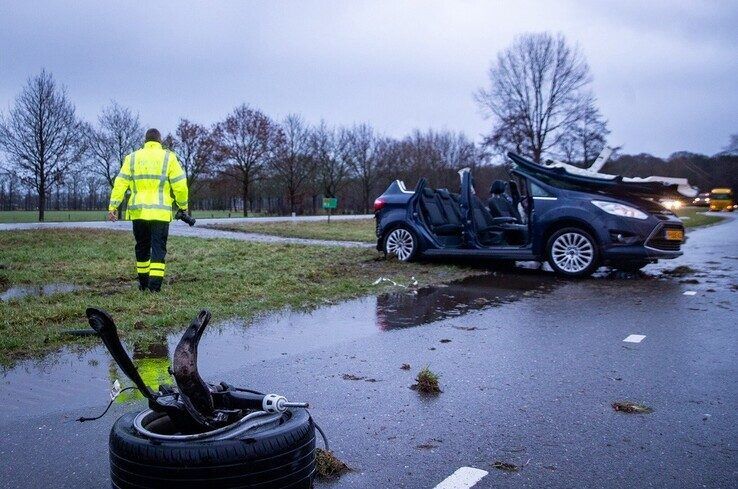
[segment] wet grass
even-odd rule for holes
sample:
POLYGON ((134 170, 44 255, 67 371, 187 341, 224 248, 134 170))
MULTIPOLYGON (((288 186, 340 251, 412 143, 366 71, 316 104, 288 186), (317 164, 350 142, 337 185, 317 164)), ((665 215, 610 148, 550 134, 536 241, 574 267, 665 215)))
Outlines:
POLYGON ((169 239, 166 282, 161 294, 142 293, 136 288, 132 234, 98 230, 71 230, 0 231, 0 283, 5 287, 21 285, 39 285, 62 282, 84 286, 82 291, 37 297, 26 297, 0 303, 0 363, 7 365, 17 359, 49 352, 67 343, 86 345, 98 344, 96 339, 64 334, 65 330, 86 328, 85 307, 94 306, 108 310, 117 322, 122 336, 127 340, 146 343, 165 333, 184 329, 201 308, 209 308, 215 321, 236 317, 248 320, 258 314, 285 307, 312 308, 330 300, 346 299, 390 289, 390 285, 372 286, 378 276, 390 277, 399 283, 408 283, 413 275, 423 284, 450 281, 481 272, 472 268, 439 264, 408 264, 382 259, 372 250, 241 242, 234 240, 212 240, 174 236, 169 239))
POLYGON ((439 385, 439 375, 432 371, 426 366, 416 375, 416 382, 412 387, 413 389, 425 394, 437 394, 442 392, 439 385))
POLYGON ((218 229, 241 232, 250 232, 285 237, 345 241, 376 242, 375 227, 375 219, 335 220, 330 222, 326 220, 316 221, 305 221, 255 222, 224 224, 214 224, 207 227, 218 229))
POLYGON ((677 210, 676 213, 679 217, 688 217, 683 221, 685 228, 694 228, 714 224, 721 221, 725 218, 715 214, 716 213, 708 213, 707 208, 695 207, 684 207, 684 208, 677 210))

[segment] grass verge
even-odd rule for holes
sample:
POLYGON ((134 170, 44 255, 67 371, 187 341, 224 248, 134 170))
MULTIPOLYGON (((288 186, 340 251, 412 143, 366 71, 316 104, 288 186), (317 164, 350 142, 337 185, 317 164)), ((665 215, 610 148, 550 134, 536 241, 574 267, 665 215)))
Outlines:
POLYGON ((685 217, 689 218, 683 221, 685 228, 692 228, 704 226, 716 223, 726 219, 716 213, 708 213, 707 208, 695 207, 684 207, 684 208, 677 210, 676 213, 680 218, 685 217))
POLYGON ((241 242, 234 240, 211 240, 174 236, 169 239, 166 283, 161 294, 142 293, 136 289, 132 235, 118 232, 70 229, 0 232, 0 292, 12 286, 69 283, 84 286, 82 291, 35 297, 28 296, 0 303, 0 363, 8 364, 19 358, 46 353, 67 343, 96 344, 96 338, 76 338, 63 334, 65 330, 87 327, 84 312, 86 307, 93 306, 108 310, 117 322, 122 336, 131 341, 146 342, 172 330, 181 331, 201 308, 211 309, 215 321, 231 317, 251 318, 260 313, 285 307, 310 308, 329 300, 344 299, 384 290, 389 287, 371 285, 379 276, 389 277, 399 283, 408 283, 413 275, 422 284, 450 281, 480 272, 471 268, 433 263, 411 264, 381 259, 374 250, 241 242))
POLYGON ((254 222, 227 224, 215 224, 208 226, 217 229, 241 232, 257 233, 285 237, 314 239, 369 242, 376 242, 374 219, 356 219, 354 220, 334 220, 330 222, 326 220, 314 221, 287 221, 262 223, 254 222))

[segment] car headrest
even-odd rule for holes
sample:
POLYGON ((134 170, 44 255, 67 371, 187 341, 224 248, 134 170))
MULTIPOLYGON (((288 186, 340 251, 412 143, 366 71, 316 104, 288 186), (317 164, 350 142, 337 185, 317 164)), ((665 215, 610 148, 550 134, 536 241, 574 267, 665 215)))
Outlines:
POLYGON ((424 197, 433 198, 435 194, 434 190, 426 187, 427 188, 424 188, 422 192, 424 197))
POLYGON ((505 191, 506 182, 501 180, 498 180, 494 181, 491 187, 490 191, 492 194, 499 195, 503 194, 505 191))

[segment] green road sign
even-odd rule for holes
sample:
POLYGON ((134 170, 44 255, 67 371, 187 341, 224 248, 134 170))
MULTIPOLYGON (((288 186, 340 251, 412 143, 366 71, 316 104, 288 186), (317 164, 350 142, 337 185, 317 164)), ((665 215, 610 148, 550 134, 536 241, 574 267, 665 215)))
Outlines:
POLYGON ((336 209, 337 207, 338 199, 336 198, 323 198, 323 203, 322 207, 325 209, 336 209))

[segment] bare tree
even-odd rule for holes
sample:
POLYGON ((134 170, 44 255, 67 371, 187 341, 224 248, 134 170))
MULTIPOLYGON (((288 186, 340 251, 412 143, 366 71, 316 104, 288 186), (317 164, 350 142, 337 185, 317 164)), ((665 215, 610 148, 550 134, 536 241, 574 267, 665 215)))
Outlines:
POLYGON ((334 198, 346 182, 350 172, 348 163, 345 158, 345 153, 344 149, 348 141, 348 137, 345 130, 338 132, 334 129, 327 126, 326 122, 322 121, 312 132, 310 142, 310 152, 315 161, 317 171, 324 197, 334 198))
POLYGON ((731 134, 728 145, 724 147, 722 153, 725 154, 738 154, 738 134, 731 134))
POLYGON ((561 138, 558 146, 564 159, 568 163, 589 167, 605 147, 606 137, 610 132, 605 121, 595 106, 594 99, 590 98, 583 103, 579 117, 571 125, 570 129, 561 138))
POLYGON ((235 109, 223 122, 217 124, 214 133, 214 138, 217 148, 219 159, 223 164, 223 174, 239 182, 242 190, 243 204, 243 215, 248 216, 249 189, 252 184, 260 178, 260 174, 271 158, 281 136, 281 132, 277 124, 264 114, 243 104, 235 109))
POLYGON ((310 130, 298 115, 293 114, 286 117, 281 125, 283 137, 277 149, 275 157, 272 162, 272 170, 275 176, 280 180, 286 191, 289 200, 290 212, 296 212, 297 203, 301 193, 314 176, 315 172, 315 164, 309 153, 310 130))
POLYGON ((39 221, 43 221, 48 194, 57 179, 62 176, 70 164, 77 160, 84 147, 80 142, 81 124, 76 116, 74 107, 67 97, 66 90, 62 87, 57 87, 52 75, 44 70, 37 76, 29 80, 6 117, 0 118, 0 147, 17 170, 23 182, 32 187, 38 195, 39 221))
POLYGON ((185 119, 180 119, 175 134, 169 142, 170 146, 177 154, 187 178, 187 182, 191 197, 196 196, 206 183, 206 179, 213 171, 216 159, 216 147, 213 136, 209 130, 203 126, 185 119))
POLYGON ((577 47, 571 48, 562 34, 555 36, 549 33, 530 33, 519 36, 509 48, 499 53, 496 62, 489 72, 490 86, 477 92, 476 100, 485 115, 493 120, 492 130, 486 142, 502 151, 512 147, 540 163, 543 153, 557 146, 571 128, 585 113, 584 109, 592 100, 587 89, 591 79, 587 63, 577 47))
POLYGON ((136 149, 142 144, 144 137, 144 130, 140 123, 138 114, 133 114, 130 109, 123 107, 113 100, 108 106, 103 109, 98 117, 97 127, 88 130, 88 152, 90 163, 90 171, 102 177, 108 184, 112 188, 125 156, 136 149))
POLYGON ((380 140, 374 133, 373 129, 367 124, 357 125, 346 131, 347 143, 344 149, 345 154, 345 158, 353 174, 358 180, 361 186, 362 194, 362 202, 365 211, 369 212, 371 209, 371 198, 379 177, 378 166, 379 162, 378 153, 380 145, 380 140))

